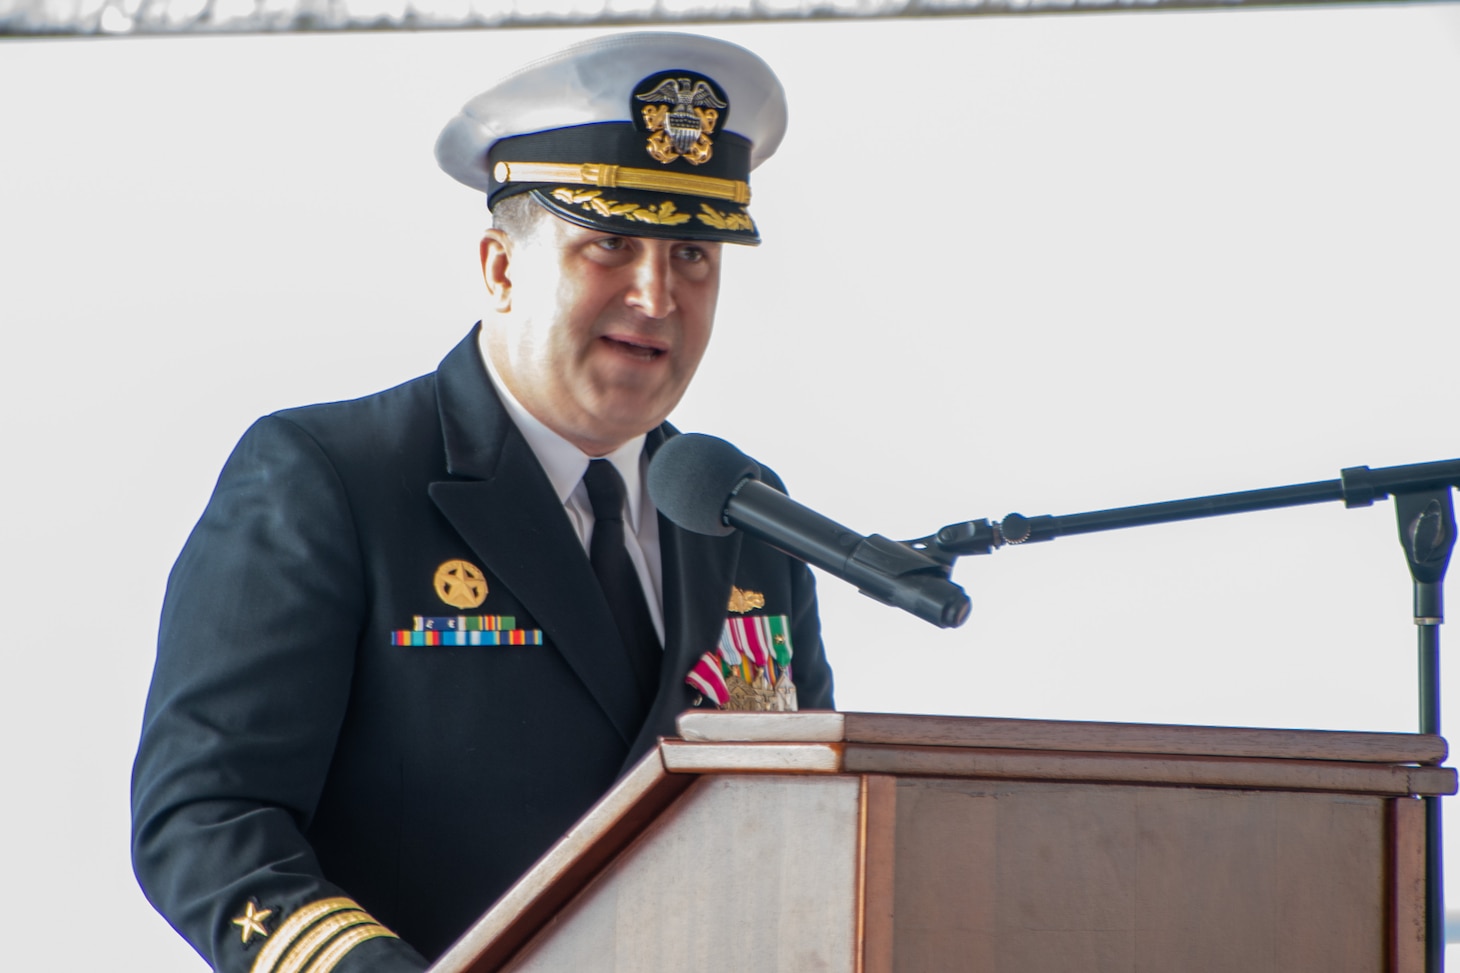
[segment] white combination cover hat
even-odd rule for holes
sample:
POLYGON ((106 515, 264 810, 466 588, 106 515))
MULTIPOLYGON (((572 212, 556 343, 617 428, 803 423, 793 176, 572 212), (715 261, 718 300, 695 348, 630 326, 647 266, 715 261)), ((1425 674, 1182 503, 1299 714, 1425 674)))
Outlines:
POLYGON ((787 111, 783 87, 768 65, 751 51, 718 39, 684 33, 624 33, 583 42, 521 68, 466 103, 440 134, 435 151, 440 166, 458 181, 486 193, 489 206, 526 191, 553 213, 571 222, 616 233, 754 244, 760 237, 749 212, 749 173, 777 150, 786 129, 787 111))

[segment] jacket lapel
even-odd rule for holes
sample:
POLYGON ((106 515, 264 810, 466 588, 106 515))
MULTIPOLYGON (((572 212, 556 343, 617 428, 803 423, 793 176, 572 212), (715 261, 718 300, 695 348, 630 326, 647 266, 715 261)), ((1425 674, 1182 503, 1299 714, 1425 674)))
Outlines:
MULTIPOLYGON (((674 736, 676 718, 682 713, 692 693, 683 680, 702 654, 718 645, 743 538, 739 530, 721 538, 681 530, 661 515, 659 519, 665 631, 665 651, 658 694, 649 715, 632 747, 626 769, 653 745, 659 736, 674 736)), ((667 425, 651 432, 645 445, 651 455, 675 430, 667 425)))
POLYGON ((608 716, 627 744, 640 733, 644 704, 615 633, 617 628, 581 545, 536 457, 507 415, 483 371, 474 331, 447 356, 437 372, 437 394, 449 474, 462 478, 433 483, 428 490, 434 503, 491 571, 533 617, 608 716))

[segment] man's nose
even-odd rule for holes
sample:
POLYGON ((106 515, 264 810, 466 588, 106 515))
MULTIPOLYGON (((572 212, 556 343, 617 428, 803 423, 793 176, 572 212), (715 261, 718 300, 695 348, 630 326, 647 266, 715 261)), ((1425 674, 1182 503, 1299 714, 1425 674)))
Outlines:
POLYGON ((676 309, 673 291, 672 266, 669 248, 651 245, 644 248, 634 266, 634 276, 627 298, 627 303, 650 318, 664 318, 676 309))

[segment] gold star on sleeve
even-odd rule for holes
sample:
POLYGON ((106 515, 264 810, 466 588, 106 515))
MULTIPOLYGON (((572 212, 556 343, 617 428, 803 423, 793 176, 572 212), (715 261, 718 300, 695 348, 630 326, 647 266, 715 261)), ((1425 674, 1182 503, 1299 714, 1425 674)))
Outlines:
POLYGON ((257 933, 260 938, 265 938, 270 934, 264 923, 274 912, 270 909, 260 909, 255 901, 250 901, 246 903, 244 914, 231 920, 234 925, 240 927, 242 944, 247 946, 253 934, 257 933))

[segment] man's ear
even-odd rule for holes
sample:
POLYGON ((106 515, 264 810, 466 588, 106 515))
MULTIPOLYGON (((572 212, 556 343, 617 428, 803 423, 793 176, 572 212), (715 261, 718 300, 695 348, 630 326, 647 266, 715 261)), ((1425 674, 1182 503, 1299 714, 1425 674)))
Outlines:
POLYGON ((500 314, 511 310, 511 289, 510 268, 512 249, 510 237, 500 229, 493 228, 486 231, 480 243, 480 256, 484 281, 494 307, 500 314))

